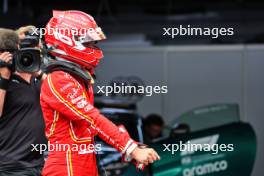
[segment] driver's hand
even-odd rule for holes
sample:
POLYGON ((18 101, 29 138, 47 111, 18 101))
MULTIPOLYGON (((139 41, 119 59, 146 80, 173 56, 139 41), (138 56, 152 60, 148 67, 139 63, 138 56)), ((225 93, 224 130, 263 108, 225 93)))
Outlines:
MULTIPOLYGON (((11 53, 7 52, 4 52, 0 54, 0 60, 5 62, 7 63, 11 62, 11 61, 13 57, 11 53)), ((9 79, 11 74, 11 72, 7 67, 4 67, 0 68, 0 74, 2 78, 9 79)))
POLYGON ((131 157, 137 161, 137 162, 142 163, 145 165, 151 164, 152 163, 157 160, 160 160, 160 157, 154 149, 150 148, 141 148, 137 147, 131 154, 131 157))

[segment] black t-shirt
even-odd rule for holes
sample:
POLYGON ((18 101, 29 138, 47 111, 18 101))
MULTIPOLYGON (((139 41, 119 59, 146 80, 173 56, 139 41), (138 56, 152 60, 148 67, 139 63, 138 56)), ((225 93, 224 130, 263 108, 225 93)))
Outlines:
POLYGON ((40 82, 33 78, 30 84, 17 75, 12 75, 8 87, 6 94, 3 111, 3 114, 0 118, 0 172, 4 170, 12 170, 16 168, 27 168, 43 166, 44 162, 43 156, 37 151, 33 151, 32 152, 33 148, 32 144, 46 144, 47 142, 45 135, 45 125, 44 120, 42 114, 40 103, 40 82))

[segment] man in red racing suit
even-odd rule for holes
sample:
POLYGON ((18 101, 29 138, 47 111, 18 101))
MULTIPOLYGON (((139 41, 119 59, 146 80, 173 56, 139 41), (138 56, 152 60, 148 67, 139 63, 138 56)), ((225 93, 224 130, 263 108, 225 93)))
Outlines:
MULTIPOLYGON (((128 133, 115 125, 101 114, 93 105, 93 97, 92 80, 88 83, 71 73, 60 70, 51 72, 42 83, 41 94, 41 104, 46 126, 46 135, 49 141, 49 154, 43 170, 43 176, 98 176, 96 161, 95 149, 99 149, 94 146, 94 136, 98 135, 102 139, 114 147, 124 155, 135 159, 138 163, 142 163, 146 165, 159 159, 158 154, 153 149, 147 148, 143 149, 139 147, 135 141, 131 139, 128 133)), ((96 29, 96 33, 89 34, 89 36, 83 37, 78 41, 78 36, 76 36, 73 42, 71 34, 70 35, 56 33, 45 36, 45 40, 48 47, 56 47, 50 54, 67 62, 77 64, 85 71, 91 73, 93 69, 99 62, 102 57, 102 53, 100 49, 92 45, 90 39, 99 40, 103 35, 98 28, 92 17, 80 11, 55 11, 53 16, 46 28, 55 27, 75 26, 88 28, 92 27, 96 29)))
POLYGON ((93 107, 93 93, 91 85, 88 90, 69 74, 62 71, 57 71, 48 75, 46 79, 42 83, 41 104, 45 118, 46 126, 46 136, 48 137, 50 145, 54 145, 54 149, 61 144, 70 144, 70 148, 65 151, 51 150, 50 149, 49 158, 46 162, 43 175, 74 175, 78 176, 87 175, 96 175, 97 173, 95 151, 91 150, 92 146, 88 144, 94 144, 94 136, 97 135, 105 141, 112 145, 121 152, 130 154, 137 146, 135 142, 126 133, 121 131, 112 123, 99 113, 97 109, 93 107), (73 147, 78 145, 77 151, 73 151, 73 147), (81 147, 81 144, 85 145, 85 147, 81 147), (79 150, 87 147, 83 151, 79 150))

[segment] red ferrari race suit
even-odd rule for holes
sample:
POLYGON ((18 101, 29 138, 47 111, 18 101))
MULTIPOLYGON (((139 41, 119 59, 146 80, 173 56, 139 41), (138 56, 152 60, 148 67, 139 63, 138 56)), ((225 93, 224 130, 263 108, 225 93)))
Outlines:
POLYGON ((46 135, 48 138, 50 145, 49 154, 43 170, 43 176, 96 176, 98 175, 95 152, 90 149, 83 150, 83 146, 90 146, 94 144, 94 136, 97 135, 102 139, 124 154, 130 154, 137 146, 136 142, 132 140, 128 134, 124 130, 120 129, 102 115, 100 113, 93 105, 93 92, 91 84, 86 90, 86 85, 82 82, 68 73, 61 71, 55 71, 48 75, 42 84, 41 95, 41 104, 45 120, 46 128, 46 135))

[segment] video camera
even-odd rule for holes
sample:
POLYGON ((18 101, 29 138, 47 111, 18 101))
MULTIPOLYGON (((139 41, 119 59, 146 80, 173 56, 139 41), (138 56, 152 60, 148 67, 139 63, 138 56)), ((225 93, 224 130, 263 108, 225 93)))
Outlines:
POLYGON ((33 48, 38 46, 40 41, 39 34, 38 30, 37 32, 36 32, 32 30, 28 30, 30 31, 26 31, 25 34, 25 38, 21 40, 20 45, 21 48, 33 48))
POLYGON ((24 72, 31 73, 39 71, 41 63, 41 57, 40 50, 34 47, 38 47, 40 39, 39 38, 39 34, 33 31, 34 30, 30 30, 26 32, 25 33, 25 38, 21 40, 20 45, 21 49, 17 50, 8 50, 2 49, 2 52, 7 51, 13 54, 13 58, 11 63, 6 63, 2 61, 0 61, 0 67, 5 67, 7 66, 12 72, 16 71, 20 72, 24 72))
POLYGON ((7 50, 2 50, 2 52, 7 51, 13 54, 13 57, 12 62, 8 63, 4 62, 0 60, 0 67, 8 67, 12 72, 16 71, 20 72, 24 72, 31 73, 39 71, 41 63, 40 49, 30 48, 23 48, 18 50, 13 51, 7 50))

